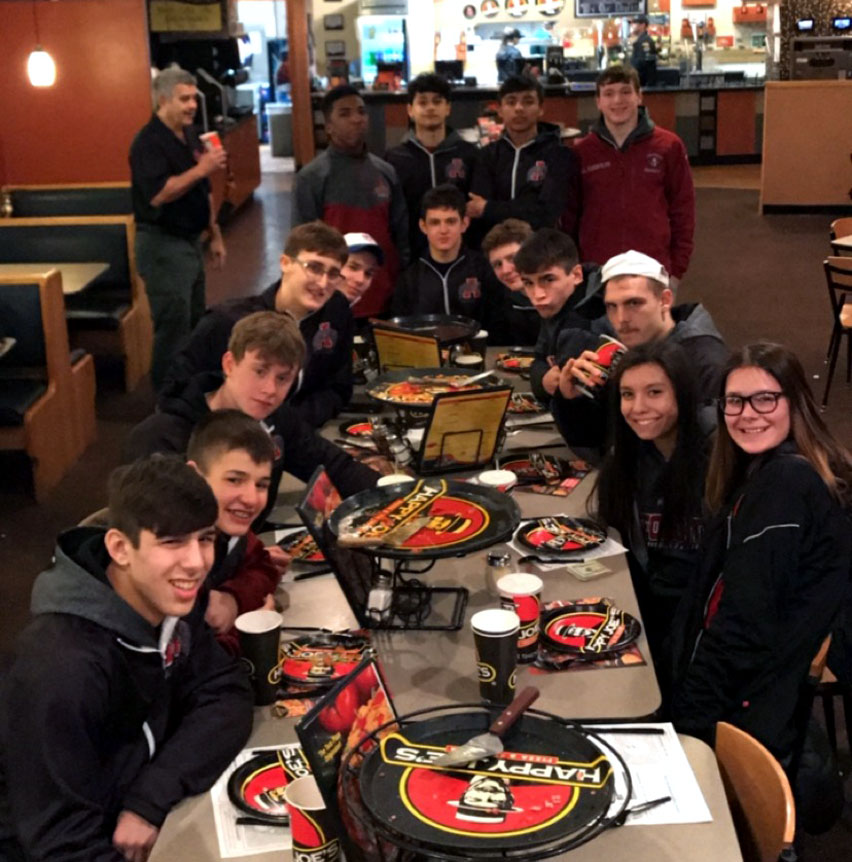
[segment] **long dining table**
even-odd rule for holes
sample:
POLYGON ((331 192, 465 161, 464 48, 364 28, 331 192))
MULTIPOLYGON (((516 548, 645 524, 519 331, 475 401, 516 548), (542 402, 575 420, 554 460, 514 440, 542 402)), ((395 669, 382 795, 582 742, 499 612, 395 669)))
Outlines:
MULTIPOLYGON (((463 557, 440 560, 424 579, 431 585, 465 585, 470 593, 465 624, 459 631, 415 631, 373 632, 373 641, 399 715, 423 707, 478 701, 473 638, 468 624, 471 612, 497 602, 485 589, 485 551, 463 557)), ((714 754, 704 742, 681 735, 680 740, 711 813, 712 822, 661 826, 626 826, 610 830, 587 844, 552 858, 585 862, 622 855, 634 862, 709 862, 721 859, 732 862, 742 859, 714 754)), ((518 674, 518 687, 532 682, 542 691, 536 708, 581 720, 606 719, 625 721, 650 717, 660 705, 660 693, 644 633, 637 642, 646 664, 535 675, 528 666, 518 674)), ((210 793, 184 800, 168 817, 150 858, 151 862, 203 862, 220 859, 210 793)), ((332 574, 284 583, 279 589, 285 639, 288 627, 319 626, 335 630, 357 627, 357 621, 332 574)), ((602 560, 611 572, 591 582, 579 582, 563 568, 539 573, 544 583, 543 600, 606 596, 612 598, 618 606, 641 619, 625 557, 621 554, 602 560)), ((566 497, 547 496, 516 489, 512 492, 524 517, 585 514, 586 502, 595 480, 591 473, 566 497)), ((274 717, 269 707, 258 707, 249 748, 297 742, 294 720, 274 717)), ((508 437, 507 449, 522 452, 538 447, 563 456, 571 456, 561 445, 552 426, 527 428, 508 437)), ((296 521, 293 506, 301 495, 301 482, 285 476, 273 519, 292 523, 296 521)), ((280 862, 291 858, 289 851, 235 857, 238 862, 280 862)), ((337 420, 323 432, 330 437, 337 433, 337 420)))

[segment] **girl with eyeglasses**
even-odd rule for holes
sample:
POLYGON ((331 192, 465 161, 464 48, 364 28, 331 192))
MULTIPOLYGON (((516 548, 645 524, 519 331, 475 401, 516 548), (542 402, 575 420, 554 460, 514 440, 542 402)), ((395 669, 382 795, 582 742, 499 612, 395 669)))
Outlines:
POLYGON ((796 709, 813 658, 835 623, 849 583, 852 537, 849 509, 852 492, 852 455, 834 439, 820 416, 800 362, 789 350, 777 344, 757 343, 735 352, 723 373, 719 427, 709 464, 706 498, 713 517, 706 527, 697 574, 681 607, 673 711, 677 730, 713 741, 717 720, 732 722, 757 738, 785 765, 790 765, 797 737, 796 709))
POLYGON ((597 495, 590 495, 590 511, 597 503, 596 517, 619 530, 629 552, 628 561, 647 636, 663 694, 666 702, 671 661, 670 642, 671 622, 688 580, 694 572, 701 535, 702 505, 710 428, 699 422, 695 375, 682 348, 668 340, 643 345, 628 352, 622 359, 613 378, 609 444, 596 486, 597 495))

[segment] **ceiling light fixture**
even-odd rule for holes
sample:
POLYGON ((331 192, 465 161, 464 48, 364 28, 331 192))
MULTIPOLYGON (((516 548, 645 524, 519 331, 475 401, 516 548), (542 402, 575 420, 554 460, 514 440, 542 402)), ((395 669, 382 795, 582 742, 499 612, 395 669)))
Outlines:
POLYGON ((33 19, 36 41, 35 49, 30 53, 27 63, 27 71, 30 82, 34 87, 51 87, 56 81, 56 65, 50 54, 44 50, 40 43, 36 7, 37 0, 32 0, 33 19))

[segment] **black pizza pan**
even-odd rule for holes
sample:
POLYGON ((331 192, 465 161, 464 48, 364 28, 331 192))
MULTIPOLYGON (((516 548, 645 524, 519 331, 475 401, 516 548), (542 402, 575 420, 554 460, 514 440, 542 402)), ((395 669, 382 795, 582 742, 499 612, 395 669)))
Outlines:
MULTIPOLYGON (((451 366, 438 367, 402 369, 386 372, 378 377, 367 386, 365 390, 366 394, 375 400, 401 410, 419 411, 428 413, 433 400, 416 402, 406 402, 394 400, 382 394, 380 390, 388 384, 402 383, 426 378, 447 377, 467 377, 474 376, 477 372, 470 372, 464 369, 451 366)), ((506 381, 492 375, 476 383, 476 388, 484 390, 506 386, 506 381)), ((456 390, 471 392, 477 390, 456 390)), ((457 391, 448 388, 447 391, 457 391)))
POLYGON ((451 345, 465 341, 474 336, 480 330, 480 323, 470 318, 458 315, 436 314, 426 314, 395 317, 388 321, 392 325, 410 332, 429 336, 436 337, 441 345, 451 345))
MULTIPOLYGON (((379 556, 403 560, 420 559, 436 559, 465 555, 490 547, 511 537, 520 522, 520 509, 511 496, 489 487, 456 481, 446 481, 446 493, 433 502, 428 513, 430 517, 445 519, 456 535, 447 537, 447 531, 439 533, 426 526, 397 548, 387 545, 369 548, 369 552, 379 556), (453 524, 453 520, 469 519, 471 515, 480 516, 482 523, 471 525, 469 535, 465 535, 463 525, 453 524), (423 544, 431 532, 435 537, 434 544, 423 544)), ((365 519, 388 506, 395 500, 410 494, 414 487, 412 483, 399 483, 365 490, 343 501, 329 518, 328 525, 338 539, 342 521, 354 515, 356 524, 361 515, 365 519)), ((425 482, 431 486, 443 480, 433 479, 425 482)))
POLYGON ((564 516, 551 516, 524 522, 514 539, 520 546, 545 555, 549 558, 564 558, 568 561, 578 553, 598 547, 606 541, 607 534, 591 520, 564 516), (562 532, 548 529, 549 524, 565 526, 574 538, 567 541, 561 540, 562 532), (548 540, 547 533, 552 537, 548 540))
POLYGON ((328 564, 315 542, 306 529, 299 529, 289 534, 277 542, 278 546, 291 556, 293 562, 305 566, 327 566, 328 564), (310 538, 313 551, 310 555, 306 556, 300 554, 294 555, 293 551, 301 542, 310 538))
POLYGON ((637 641, 642 626, 637 619, 630 614, 614 606, 611 601, 604 599, 588 599, 580 601, 564 603, 562 606, 543 611, 541 618, 541 640, 544 648, 590 660, 606 658, 616 655, 637 641))
POLYGON ((422 851, 430 858, 473 859, 511 858, 528 860, 579 845, 611 823, 615 778, 608 748, 595 742, 593 736, 571 725, 527 713, 503 738, 505 752, 510 752, 513 758, 486 759, 471 766, 439 770, 410 763, 416 757, 430 758, 450 745, 460 745, 486 730, 493 717, 483 710, 440 715, 421 721, 402 723, 396 738, 390 737, 367 755, 358 775, 361 796, 374 828, 383 838, 399 846, 422 851))

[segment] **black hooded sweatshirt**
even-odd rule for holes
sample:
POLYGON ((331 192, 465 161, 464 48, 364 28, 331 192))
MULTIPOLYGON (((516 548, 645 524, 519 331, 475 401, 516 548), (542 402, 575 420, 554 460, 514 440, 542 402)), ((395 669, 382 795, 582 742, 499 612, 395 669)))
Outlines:
POLYGON ((252 721, 252 697, 245 673, 215 642, 209 630, 172 617, 153 627, 114 592, 105 574, 108 558, 100 528, 77 528, 60 536, 53 564, 34 583, 31 608, 34 618, 20 637, 15 660, 4 681, 0 706, 0 839, 16 838, 28 859, 56 862, 125 862, 111 842, 119 812, 129 810, 158 828, 178 801, 209 789, 249 738, 252 721))
MULTIPOLYGON (((352 349, 354 334, 354 322, 348 301, 342 293, 335 291, 323 307, 302 319, 298 326, 307 346, 307 355, 297 383, 288 395, 287 403, 296 409, 304 420, 316 428, 338 414, 351 398, 353 389, 352 374, 352 349)), ((243 318, 257 311, 275 311, 275 299, 281 280, 272 284, 260 295, 228 301, 208 309, 193 331, 187 344, 175 360, 159 399, 163 401, 182 389, 189 377, 200 372, 218 372, 234 325, 243 318)))
MULTIPOLYGON (((275 505, 277 490, 283 472, 288 472, 306 483, 320 464, 325 467, 332 481, 344 497, 373 486, 379 477, 377 472, 359 463, 339 447, 322 437, 302 419, 294 407, 286 402, 262 423, 272 435, 278 455, 274 464, 267 505, 255 522, 255 528, 260 528, 269 512, 275 505)), ((122 460, 127 463, 158 453, 174 453, 184 456, 194 426, 210 411, 206 395, 222 386, 223 376, 215 372, 194 375, 182 388, 173 387, 170 395, 162 397, 157 411, 132 429, 125 442, 122 460)))

